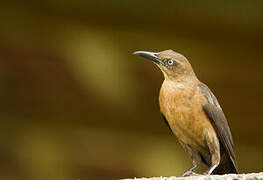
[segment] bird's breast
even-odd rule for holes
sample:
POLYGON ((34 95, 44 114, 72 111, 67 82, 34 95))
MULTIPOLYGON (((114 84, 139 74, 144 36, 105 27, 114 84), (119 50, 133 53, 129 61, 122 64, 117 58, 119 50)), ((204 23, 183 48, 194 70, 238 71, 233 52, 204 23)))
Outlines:
POLYGON ((174 85, 170 83, 166 83, 164 82, 160 91, 159 100, 161 112, 163 113, 167 120, 169 125, 176 136, 181 141, 194 147, 198 148, 206 146, 205 140, 205 136, 206 132, 213 129, 213 128, 203 111, 202 106, 205 102, 205 100, 198 91, 198 89, 193 86, 189 86, 181 84, 182 85, 174 85))

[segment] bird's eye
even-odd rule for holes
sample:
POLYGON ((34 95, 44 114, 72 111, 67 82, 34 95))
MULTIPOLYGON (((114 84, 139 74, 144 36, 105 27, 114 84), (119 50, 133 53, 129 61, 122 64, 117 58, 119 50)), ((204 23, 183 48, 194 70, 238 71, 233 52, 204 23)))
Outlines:
POLYGON ((174 61, 172 60, 168 60, 167 64, 168 62, 168 65, 173 65, 174 61))

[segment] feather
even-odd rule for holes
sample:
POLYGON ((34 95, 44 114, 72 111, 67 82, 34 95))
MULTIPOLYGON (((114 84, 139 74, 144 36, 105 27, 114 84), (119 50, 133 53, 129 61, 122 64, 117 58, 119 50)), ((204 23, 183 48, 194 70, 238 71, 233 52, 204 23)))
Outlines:
MULTIPOLYGON (((225 155, 225 153, 227 154, 230 160, 230 163, 232 163, 232 169, 228 169, 228 171, 233 173, 237 173, 237 168, 235 155, 234 150, 234 146, 232 137, 230 129, 226 118, 216 98, 211 91, 205 84, 201 83, 199 85, 200 90, 207 100, 208 103, 203 106, 203 109, 207 116, 211 122, 216 132, 220 142, 221 146, 220 152, 221 156, 226 156, 225 155)), ((224 161, 228 160, 224 157, 224 161)), ((220 167, 221 166, 217 167, 220 168, 220 167)))

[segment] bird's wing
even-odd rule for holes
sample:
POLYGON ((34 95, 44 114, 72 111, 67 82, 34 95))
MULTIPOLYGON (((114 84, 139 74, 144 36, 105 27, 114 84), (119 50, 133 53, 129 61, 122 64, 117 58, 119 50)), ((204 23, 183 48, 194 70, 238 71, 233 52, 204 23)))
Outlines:
POLYGON ((207 99, 208 103, 203 106, 203 109, 206 114, 211 122, 216 132, 219 139, 229 156, 232 162, 236 169, 236 163, 234 151, 233 146, 234 146, 232 137, 230 129, 226 118, 216 98, 209 88, 204 84, 200 82, 199 87, 202 93, 205 97, 207 99))

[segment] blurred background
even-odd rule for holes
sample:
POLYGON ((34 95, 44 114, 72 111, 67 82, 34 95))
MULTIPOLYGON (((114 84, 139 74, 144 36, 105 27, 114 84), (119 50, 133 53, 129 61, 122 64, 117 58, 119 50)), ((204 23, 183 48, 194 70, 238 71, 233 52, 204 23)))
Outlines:
POLYGON ((161 119, 158 104, 158 94, 163 78, 160 70, 150 62, 131 54, 137 50, 158 51, 172 49, 185 55, 192 64, 198 77, 210 87, 217 97, 227 116, 234 138, 238 164, 241 173, 262 171, 263 151, 262 134, 263 70, 262 52, 263 32, 263 2, 259 0, 255 1, 228 1, 136 0, 131 1, 125 0, 77 0, 73 1, 67 0, 25 1, 13 0, 1 2, 0 11, 0 117, 1 121, 0 132, 0 179, 7 180, 86 180, 90 179, 109 180, 131 177, 169 176, 178 175, 191 166, 191 161, 161 119))

